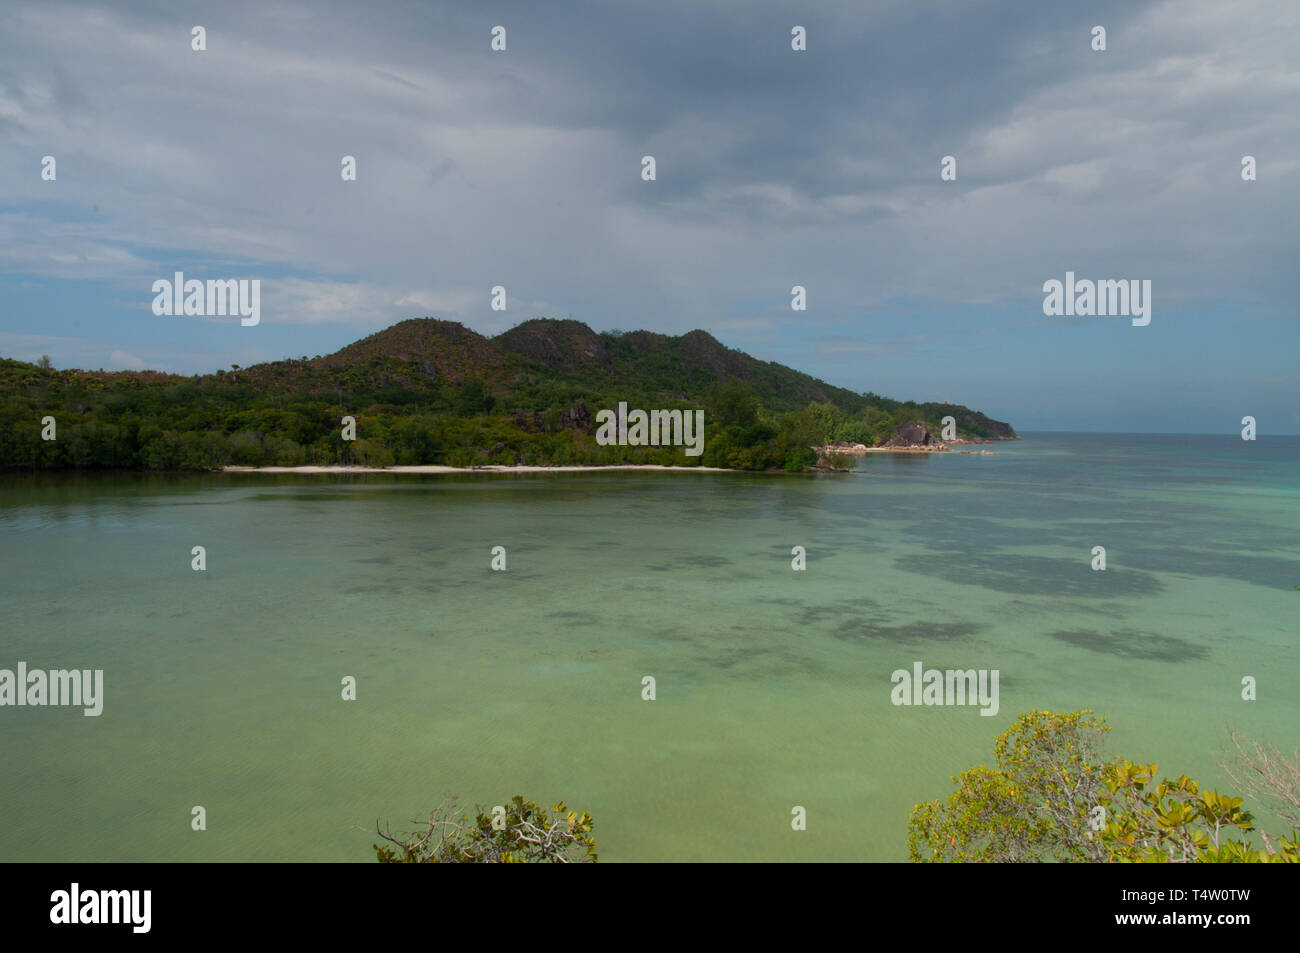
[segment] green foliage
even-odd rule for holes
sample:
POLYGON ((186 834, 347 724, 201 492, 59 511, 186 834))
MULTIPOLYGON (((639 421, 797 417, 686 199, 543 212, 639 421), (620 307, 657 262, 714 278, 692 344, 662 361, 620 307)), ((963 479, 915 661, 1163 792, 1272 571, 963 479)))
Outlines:
POLYGON ((909 853, 913 861, 978 861, 1011 862, 1099 859, 1102 852, 1089 836, 1088 812, 1105 786, 1102 740, 1109 728, 1089 711, 1063 714, 1035 710, 1023 715, 995 741, 996 768, 974 767, 953 778, 957 788, 945 802, 933 801, 915 806, 909 829, 909 853))
POLYGON ((1254 832, 1253 815, 1242 806, 1244 799, 1214 792, 1201 792, 1199 783, 1185 775, 1157 780, 1157 764, 1138 764, 1120 759, 1108 767, 1106 777, 1107 796, 1101 799, 1108 821, 1098 837, 1107 850, 1107 859, 1114 862, 1300 863, 1300 832, 1294 830, 1288 838, 1277 838, 1276 849, 1265 835, 1265 849, 1257 849, 1244 841, 1226 840, 1224 834, 1233 829, 1243 832, 1254 832))
POLYGON ((480 378, 470 378, 464 382, 455 400, 454 405, 456 413, 462 416, 470 417, 491 412, 495 404, 495 397, 488 392, 484 381, 480 378))
POLYGON ((1246 842, 1225 839, 1226 831, 1253 832, 1252 815, 1242 808, 1242 799, 1211 792, 1201 794, 1198 783, 1184 775, 1172 780, 1156 780, 1156 765, 1135 764, 1122 759, 1107 761, 1103 753, 1106 722, 1086 711, 1064 714, 1035 710, 1021 716, 995 743, 996 768, 974 767, 953 778, 956 789, 945 801, 936 800, 915 805, 909 825, 909 855, 914 862, 1015 862, 1038 861, 1093 862, 1300 862, 1299 833, 1264 843, 1263 851, 1246 842))
POLYGON ((447 801, 431 813, 423 828, 415 832, 396 834, 376 828, 376 833, 390 844, 373 846, 380 863, 552 863, 597 862, 597 856, 592 831, 594 822, 588 813, 570 811, 562 801, 554 804, 552 813, 517 794, 505 808, 504 816, 496 817, 479 807, 473 820, 454 808, 454 800, 447 801))
POLYGON ((742 430, 753 427, 758 421, 760 403, 749 384, 741 380, 733 378, 725 381, 711 389, 706 402, 706 419, 723 428, 738 428, 742 430))
POLYGON ((579 322, 532 321, 490 340, 449 321, 407 320, 325 358, 287 360, 190 377, 152 372, 55 370, 46 359, 37 364, 0 359, 0 469, 104 468, 166 470, 303 464, 590 465, 634 463, 797 471, 817 463, 811 447, 841 441, 873 444, 886 435, 895 418, 924 419, 935 428, 942 413, 952 411, 964 432, 978 433, 988 420, 957 405, 903 404, 872 394, 854 394, 774 363, 762 363, 699 332, 674 337, 643 332, 597 334, 579 322), (679 448, 599 446, 592 427, 580 431, 566 414, 580 403, 591 413, 624 401, 633 409, 706 409, 704 456, 688 457, 679 448), (357 417, 359 438, 354 444, 340 440, 341 417, 357 417), (57 440, 41 440, 41 419, 57 418, 57 440))

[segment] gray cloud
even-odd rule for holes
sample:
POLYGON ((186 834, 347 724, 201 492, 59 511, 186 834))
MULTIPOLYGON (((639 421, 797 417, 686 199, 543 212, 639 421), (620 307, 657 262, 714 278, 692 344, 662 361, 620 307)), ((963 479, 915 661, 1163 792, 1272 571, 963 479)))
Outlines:
POLYGON ((1028 2, 750 3, 379 3, 84 4, 17 1, 0 13, 0 162, 17 173, 0 178, 0 271, 66 277, 157 276, 161 256, 185 249, 197 261, 250 262, 299 274, 290 321, 352 323, 359 332, 408 313, 440 313, 492 332, 530 316, 528 302, 605 327, 733 328, 727 343, 778 345, 771 324, 789 325, 788 288, 807 284, 823 344, 856 337, 862 355, 897 356, 906 334, 884 342, 863 333, 862 316, 904 299, 1003 308, 1032 319, 1044 278, 1076 272, 1153 277, 1165 306, 1236 295, 1275 315, 1293 306, 1300 135, 1300 73, 1294 53, 1300 9, 1290 0, 1089 3, 1086 7, 1028 2), (1260 158, 1260 180, 1243 193, 1237 162, 1247 152, 1260 158), (44 153, 59 157, 57 189, 34 174, 44 153), (512 312, 490 312, 487 290, 507 285, 512 312), (1087 48, 1092 24, 1106 25, 1110 50, 1098 55, 1087 48), (939 158, 958 156, 959 181, 939 183, 939 158), (489 28, 507 26, 509 52, 489 53, 489 28), (808 27, 808 53, 789 51, 790 26, 808 27), (339 181, 342 155, 358 157, 358 182, 339 181), (641 155, 657 156, 659 181, 640 181, 641 155), (190 52, 191 25, 206 26, 208 52, 190 52))

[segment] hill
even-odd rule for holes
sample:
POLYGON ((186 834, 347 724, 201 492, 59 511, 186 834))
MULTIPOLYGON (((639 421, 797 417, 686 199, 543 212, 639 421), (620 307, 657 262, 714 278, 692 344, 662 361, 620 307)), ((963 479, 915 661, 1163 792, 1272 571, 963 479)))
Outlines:
POLYGON ((941 417, 952 414, 963 437, 976 439, 1014 439, 1012 427, 961 405, 903 402, 839 388, 775 362, 762 362, 698 330, 677 337, 645 331, 598 333, 579 321, 535 318, 490 339, 456 322, 424 318, 404 321, 325 356, 285 360, 191 377, 157 372, 57 370, 0 358, 0 403, 12 425, 0 432, 0 467, 202 469, 233 463, 249 465, 350 462, 377 464, 587 463, 656 462, 769 468, 809 462, 800 448, 832 441, 878 443, 904 420, 921 419, 937 430, 941 417), (621 402, 638 409, 705 409, 709 440, 703 457, 683 459, 680 448, 600 446, 595 439, 595 411, 621 402), (342 417, 357 418, 356 441, 341 439, 342 417), (41 440, 42 418, 55 417, 55 440, 41 440))

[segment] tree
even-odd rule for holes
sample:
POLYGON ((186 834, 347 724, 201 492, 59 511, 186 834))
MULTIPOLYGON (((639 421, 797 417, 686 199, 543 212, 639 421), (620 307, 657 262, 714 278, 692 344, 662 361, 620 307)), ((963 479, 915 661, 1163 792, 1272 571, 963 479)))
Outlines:
POLYGON ((456 412, 463 416, 475 416, 485 413, 490 412, 495 404, 495 397, 489 393, 483 380, 479 378, 468 378, 464 382, 456 398, 455 405, 456 412))
POLYGON ((858 438, 864 445, 872 446, 884 439, 892 429, 892 418, 888 412, 878 407, 869 405, 862 410, 857 419, 859 429, 858 438))
POLYGON ((562 801, 553 805, 554 815, 517 794, 504 810, 486 814, 480 806, 473 821, 455 808, 455 798, 447 799, 428 816, 421 830, 397 835, 376 826, 376 833, 393 846, 373 844, 378 862, 384 863, 596 863, 597 856, 591 832, 595 823, 586 811, 579 813, 569 810, 562 801))
POLYGON ((759 402, 748 383, 733 377, 712 388, 707 401, 707 405, 712 416, 719 426, 723 428, 733 427, 746 428, 752 427, 758 420, 759 402))
POLYGON ((48 370, 52 368, 51 360, 49 355, 42 355, 38 362, 38 366, 42 369, 48 370))
POLYGON ((844 413, 830 401, 820 403, 813 402, 807 405, 806 410, 815 423, 820 443, 823 443, 840 439, 838 431, 844 421, 844 413))
POLYGON ((788 472, 797 472, 818 463, 817 453, 811 448, 825 443, 827 437, 821 428, 821 423, 811 409, 816 405, 810 405, 806 408, 783 415, 778 432, 774 449, 780 463, 788 472))
POLYGON ((1212 862, 1273 862, 1300 863, 1300 832, 1293 832, 1289 839, 1277 838, 1277 846, 1264 834, 1265 850, 1257 850, 1247 842, 1225 839, 1232 827, 1244 832, 1254 831, 1252 814, 1242 807, 1243 798, 1211 792, 1202 793, 1197 782, 1184 774, 1172 780, 1156 780, 1157 764, 1136 764, 1120 759, 1107 769, 1107 786, 1110 796, 1101 800, 1105 824, 1096 837, 1107 853, 1106 860, 1114 862, 1212 862))
POLYGON ((1270 862, 1300 863, 1300 831, 1275 841, 1263 834, 1264 851, 1243 840, 1228 840, 1228 832, 1253 832, 1253 818, 1240 797, 1201 791, 1198 783, 1187 776, 1157 780, 1158 765, 1104 759, 1103 740, 1110 728, 1090 711, 1061 714, 1035 710, 1023 715, 994 745, 998 768, 974 767, 953 778, 958 787, 945 802, 931 801, 915 806, 909 826, 909 854, 913 861, 1270 862))
POLYGON ((1065 714, 1034 710, 1022 715, 994 744, 998 768, 974 767, 953 778, 958 788, 944 803, 937 800, 917 805, 912 812, 908 841, 911 860, 1019 862, 1049 860, 1100 860, 1104 851, 1090 836, 1089 812, 1104 791, 1104 758, 1102 742, 1110 727, 1087 711, 1065 714))

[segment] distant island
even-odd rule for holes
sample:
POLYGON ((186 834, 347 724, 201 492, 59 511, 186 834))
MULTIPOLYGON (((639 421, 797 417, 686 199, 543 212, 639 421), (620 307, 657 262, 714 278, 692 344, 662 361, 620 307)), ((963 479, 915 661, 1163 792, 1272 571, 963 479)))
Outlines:
POLYGON ((797 471, 833 464, 833 454, 885 450, 934 450, 953 444, 1018 439, 1012 427, 959 404, 903 402, 834 386, 774 362, 762 362, 698 330, 677 337, 644 331, 598 333, 577 320, 533 319, 489 339, 455 322, 426 318, 403 321, 327 356, 284 360, 194 376, 145 371, 66 370, 0 358, 0 401, 7 425, 0 430, 0 469, 122 469, 172 471, 275 467, 353 467, 528 468, 648 466, 797 471), (597 416, 621 403, 662 413, 705 411, 705 435, 700 454, 688 457, 681 447, 598 443, 597 416), (955 420, 956 440, 944 442, 936 437, 948 415, 955 420))

